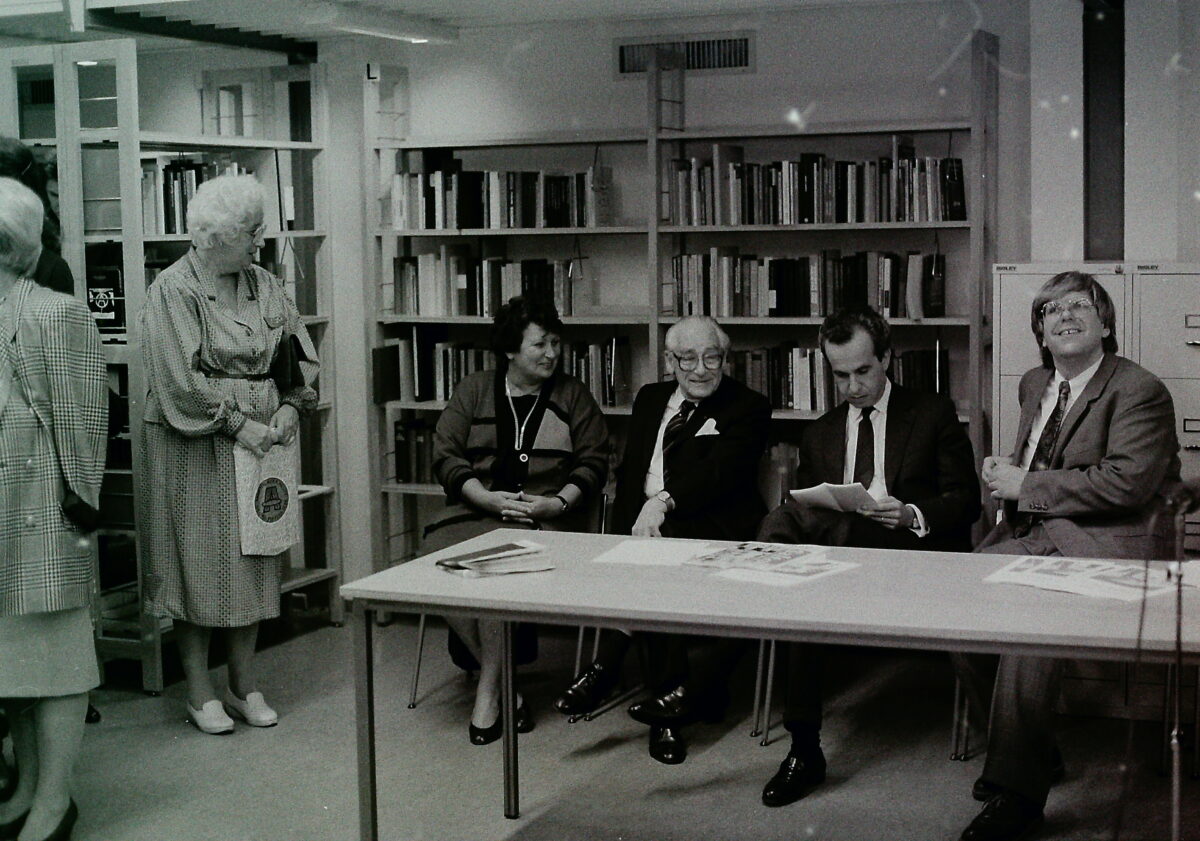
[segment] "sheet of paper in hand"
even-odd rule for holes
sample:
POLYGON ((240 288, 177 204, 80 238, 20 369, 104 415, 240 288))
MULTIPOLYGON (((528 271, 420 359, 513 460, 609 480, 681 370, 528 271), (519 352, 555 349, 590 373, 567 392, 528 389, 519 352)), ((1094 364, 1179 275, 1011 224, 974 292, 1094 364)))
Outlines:
POLYGON ((844 512, 855 512, 862 506, 876 502, 860 483, 840 484, 823 483, 809 488, 793 490, 789 492, 792 498, 799 503, 844 512))
POLYGON ((288 445, 276 444, 261 459, 242 445, 235 443, 233 450, 238 502, 241 549, 243 554, 257 556, 276 556, 301 540, 299 516, 297 438, 288 445))
POLYGON ((546 558, 530 557, 543 550, 544 546, 531 541, 514 541, 470 552, 439 559, 435 564, 443 570, 468 577, 480 577, 515 573, 553 570, 554 566, 546 558))

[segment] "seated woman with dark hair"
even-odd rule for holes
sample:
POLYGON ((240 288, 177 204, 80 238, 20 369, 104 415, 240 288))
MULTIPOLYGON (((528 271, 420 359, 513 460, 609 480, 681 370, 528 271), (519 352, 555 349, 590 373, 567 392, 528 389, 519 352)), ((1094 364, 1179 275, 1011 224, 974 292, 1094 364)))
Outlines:
MULTIPOLYGON (((588 510, 606 482, 609 448, 607 430, 602 414, 588 387, 576 378, 558 371, 562 324, 552 304, 516 296, 498 310, 490 340, 498 362, 498 370, 473 373, 459 382, 437 423, 434 438, 433 469, 447 496, 445 515, 427 528, 423 553, 432 552, 477 535, 502 527, 576 531, 590 528, 588 510)), ((496 740, 500 735, 499 702, 501 623, 493 620, 449 618, 448 622, 481 667, 470 729, 471 742, 482 745, 496 740)), ((522 701, 518 705, 518 731, 532 730, 532 721, 522 701)))

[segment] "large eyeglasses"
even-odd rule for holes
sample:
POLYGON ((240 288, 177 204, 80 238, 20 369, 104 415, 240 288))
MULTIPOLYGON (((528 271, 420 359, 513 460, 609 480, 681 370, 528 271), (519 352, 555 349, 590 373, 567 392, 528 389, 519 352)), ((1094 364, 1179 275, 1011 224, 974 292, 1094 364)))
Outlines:
POLYGON ((1065 301, 1051 301, 1043 304, 1040 313, 1043 320, 1054 318, 1061 318, 1064 314, 1069 312, 1072 316, 1077 317, 1082 315, 1088 311, 1096 308, 1095 302, 1085 296, 1065 301))
POLYGON ((699 357, 693 354, 685 354, 681 355, 671 351, 667 351, 668 355, 674 359, 675 363, 682 371, 689 372, 695 370, 701 360, 705 369, 710 370, 717 370, 723 365, 724 357, 723 353, 719 352, 706 353, 699 357))

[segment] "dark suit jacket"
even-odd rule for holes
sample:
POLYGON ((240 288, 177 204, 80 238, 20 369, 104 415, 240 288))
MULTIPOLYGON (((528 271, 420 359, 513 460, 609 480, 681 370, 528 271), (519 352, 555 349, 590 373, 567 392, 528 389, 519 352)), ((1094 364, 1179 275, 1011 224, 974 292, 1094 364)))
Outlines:
MULTIPOLYGON (((886 485, 890 495, 921 510, 930 532, 921 542, 933 550, 970 551, 970 530, 981 512, 980 489, 972 445, 957 417, 953 403, 944 397, 908 389, 893 383, 888 407, 884 460, 886 485)), ((808 425, 801 439, 796 487, 802 488, 826 482, 841 484, 844 477, 848 404, 844 402, 808 425)))
MULTIPOLYGON (((668 513, 662 529, 666 536, 709 539, 752 540, 766 510, 757 486, 759 463, 767 442, 771 410, 767 397, 726 376, 712 395, 698 404, 668 455, 666 463, 669 479, 666 487, 675 503, 675 509, 668 513), (710 418, 714 421, 717 434, 695 435, 710 418)), ((635 397, 628 437, 619 474, 613 512, 614 532, 629 534, 645 501, 644 482, 666 405, 677 385, 673 380, 643 386, 635 397)))
MULTIPOLYGON (((1132 558, 1162 557, 1169 538, 1170 517, 1161 517, 1161 527, 1152 535, 1150 524, 1159 493, 1166 485, 1179 480, 1180 468, 1172 398, 1163 383, 1147 370, 1122 357, 1107 353, 1098 369, 1064 419, 1048 469, 1025 475, 1019 500, 1005 503, 1006 521, 999 524, 980 546, 981 550, 1013 535, 1007 521, 1016 510, 1042 516, 1047 534, 1064 556, 1132 558)), ((1039 367, 1024 374, 1019 387, 1021 414, 1013 460, 1018 464, 1042 397, 1054 371, 1039 367)))

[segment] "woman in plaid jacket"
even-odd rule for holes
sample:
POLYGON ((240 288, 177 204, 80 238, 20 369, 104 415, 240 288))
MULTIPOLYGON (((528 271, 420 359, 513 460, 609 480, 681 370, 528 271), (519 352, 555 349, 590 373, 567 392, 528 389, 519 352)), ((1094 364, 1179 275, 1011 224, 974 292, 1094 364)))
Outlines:
POLYGON ((88 690, 99 684, 89 610, 92 588, 92 547, 86 532, 94 528, 105 455, 106 415, 106 369, 98 332, 86 307, 77 299, 36 286, 29 278, 40 254, 43 205, 34 193, 15 180, 0 177, 0 700, 11 722, 19 780, 11 797, 0 804, 0 837, 67 838, 78 812, 69 794, 69 777, 80 746, 88 690))

